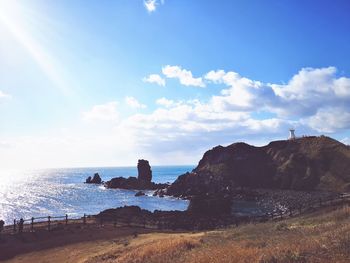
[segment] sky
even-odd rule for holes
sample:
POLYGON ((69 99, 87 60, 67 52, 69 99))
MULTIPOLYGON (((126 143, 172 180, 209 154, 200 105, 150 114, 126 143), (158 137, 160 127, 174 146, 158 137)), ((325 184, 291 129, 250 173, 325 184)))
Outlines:
POLYGON ((197 164, 205 151, 217 145, 228 145, 240 140, 260 147, 273 140, 287 139, 289 128, 296 128, 296 136, 325 134, 350 145, 350 2, 345 0, 301 0, 291 1, 269 0, 222 0, 218 1, 196 0, 59 0, 0 0, 0 165, 1 169, 14 168, 122 166, 135 165, 140 158, 148 159, 152 165, 164 165, 197 164))

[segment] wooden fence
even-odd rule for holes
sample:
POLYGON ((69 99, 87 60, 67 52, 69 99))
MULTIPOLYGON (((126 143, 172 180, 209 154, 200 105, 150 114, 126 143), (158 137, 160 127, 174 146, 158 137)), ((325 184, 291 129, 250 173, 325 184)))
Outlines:
MULTIPOLYGON (((156 229, 161 228, 160 225, 155 223, 151 224, 139 218, 138 222, 130 220, 132 218, 100 217, 96 217, 96 215, 89 215, 85 214, 81 217, 71 217, 67 214, 62 216, 33 217, 29 219, 14 219, 13 225, 5 226, 2 233, 11 233, 34 232, 37 230, 44 230, 53 231, 73 225, 78 227, 95 225, 93 226, 100 226, 113 225, 114 227, 121 226, 139 227, 156 229)), ((324 199, 321 198, 315 202, 309 203, 306 205, 300 204, 298 207, 290 208, 284 211, 280 210, 271 212, 261 215, 240 217, 232 216, 231 224, 237 225, 242 223, 253 222, 264 222, 272 220, 279 220, 299 215, 316 210, 316 209, 329 206, 338 205, 349 203, 350 205, 350 193, 342 193, 337 196, 324 199)))
POLYGON ((338 195, 333 197, 325 198, 318 198, 320 199, 313 201, 315 202, 310 202, 305 205, 301 204, 295 207, 291 207, 284 211, 283 210, 279 210, 267 213, 265 215, 261 215, 255 216, 253 218, 262 220, 277 219, 281 219, 294 216, 313 211, 318 208, 322 208, 324 207, 342 204, 350 203, 350 193, 342 193, 338 195))

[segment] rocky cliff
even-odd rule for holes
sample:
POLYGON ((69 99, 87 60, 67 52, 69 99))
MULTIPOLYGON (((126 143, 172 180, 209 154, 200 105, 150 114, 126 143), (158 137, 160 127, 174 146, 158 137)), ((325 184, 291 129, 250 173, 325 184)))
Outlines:
POLYGON ((263 147, 257 147, 249 145, 245 143, 235 143, 226 147, 218 146, 206 152, 196 168, 192 172, 179 176, 177 180, 168 188, 166 193, 170 195, 187 197, 192 195, 209 194, 228 192, 239 187, 266 188, 300 190, 318 190, 341 191, 350 191, 350 148, 347 146, 329 137, 322 136, 318 137, 305 137, 292 140, 274 141, 263 147))

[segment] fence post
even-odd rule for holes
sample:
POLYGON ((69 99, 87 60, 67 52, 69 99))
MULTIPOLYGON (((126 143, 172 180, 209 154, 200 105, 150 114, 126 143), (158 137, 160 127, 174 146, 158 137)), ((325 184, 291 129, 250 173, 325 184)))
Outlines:
POLYGON ((86 214, 84 212, 83 220, 83 224, 86 225, 86 214))
POLYGON ((280 214, 280 219, 283 219, 283 211, 281 209, 280 214))
POLYGON ((14 219, 13 230, 14 233, 16 233, 16 219, 14 219))
POLYGON ((66 214, 65 217, 65 223, 67 227, 68 224, 68 214, 66 214))
POLYGON ((116 217, 114 217, 114 228, 116 228, 116 226, 117 222, 116 217))
POLYGON ((48 216, 48 231, 52 230, 51 229, 51 216, 48 216))
POLYGON ((32 217, 31 220, 31 232, 34 232, 34 217, 32 217))

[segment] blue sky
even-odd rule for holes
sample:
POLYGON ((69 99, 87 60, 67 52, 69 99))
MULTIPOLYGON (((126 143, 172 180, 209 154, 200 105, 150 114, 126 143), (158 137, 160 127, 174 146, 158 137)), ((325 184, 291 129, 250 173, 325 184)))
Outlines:
POLYGON ((226 145, 236 141, 244 141, 257 145, 263 145, 271 140, 287 138, 289 127, 295 127, 297 135, 326 134, 346 143, 350 143, 350 31, 349 1, 252 1, 126 0, 106 1, 0 0, 0 159, 2 168, 122 165, 134 165, 138 158, 147 158, 154 164, 188 164, 198 162, 204 151, 218 144, 226 145))

